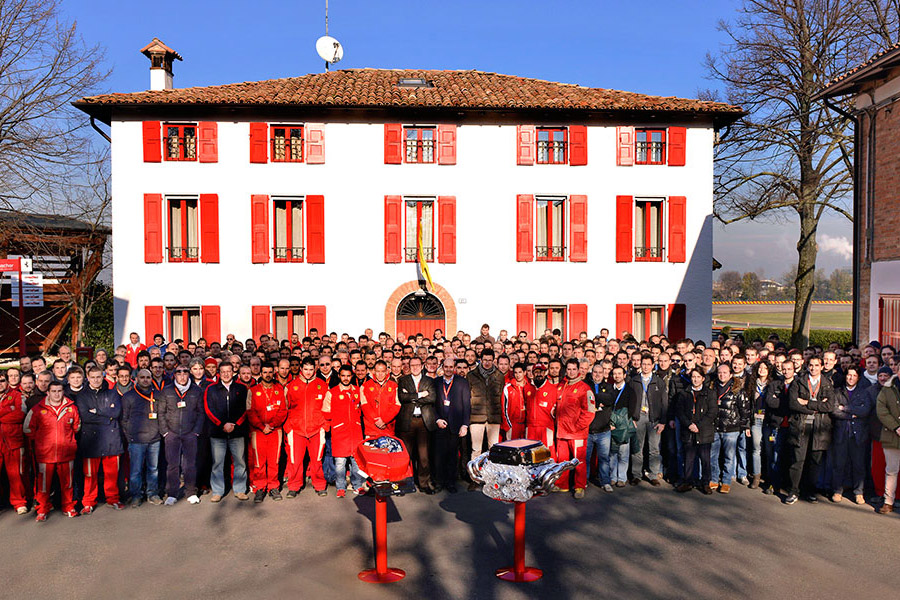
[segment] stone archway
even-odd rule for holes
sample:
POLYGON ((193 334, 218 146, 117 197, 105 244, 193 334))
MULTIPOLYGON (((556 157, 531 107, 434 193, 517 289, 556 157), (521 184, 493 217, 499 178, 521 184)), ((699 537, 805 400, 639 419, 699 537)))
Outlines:
MULTIPOLYGON (((397 287, 390 296, 385 306, 384 321, 384 331, 394 337, 396 336, 396 318, 398 305, 407 296, 420 288, 417 280, 412 280, 397 287)), ((457 332, 457 311, 455 303, 448 291, 436 282, 430 292, 440 300, 444 307, 446 324, 444 334, 449 338, 457 332)))

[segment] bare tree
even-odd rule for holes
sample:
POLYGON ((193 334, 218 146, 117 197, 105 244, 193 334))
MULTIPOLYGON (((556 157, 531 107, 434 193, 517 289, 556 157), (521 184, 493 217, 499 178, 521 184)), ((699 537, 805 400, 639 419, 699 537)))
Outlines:
POLYGON ((21 208, 26 200, 31 205, 44 201, 50 191, 63 189, 78 173, 78 169, 96 159, 91 153, 85 129, 87 123, 69 103, 94 90, 108 73, 102 68, 103 53, 98 46, 88 47, 77 33, 75 23, 66 21, 61 14, 59 0, 0 0, 0 208, 21 208))
POLYGON ((799 218, 798 267, 794 285, 794 311, 791 343, 797 347, 808 344, 811 302, 814 294, 817 251, 816 234, 819 220, 827 210, 850 218, 852 147, 849 121, 812 98, 827 82, 866 59, 873 46, 861 36, 860 10, 862 0, 745 0, 733 22, 719 24, 729 41, 716 56, 709 55, 706 60, 711 77, 723 84, 729 101, 743 106, 750 113, 727 132, 717 151, 715 215, 725 223, 746 219, 784 218, 793 213, 799 218))

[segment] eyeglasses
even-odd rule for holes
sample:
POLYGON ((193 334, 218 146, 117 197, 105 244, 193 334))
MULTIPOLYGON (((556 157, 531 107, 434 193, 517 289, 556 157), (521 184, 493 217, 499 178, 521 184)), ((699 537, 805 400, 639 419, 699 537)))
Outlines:
POLYGON ((186 369, 177 369, 176 371, 175 369, 175 374, 188 374, 190 371, 186 369))

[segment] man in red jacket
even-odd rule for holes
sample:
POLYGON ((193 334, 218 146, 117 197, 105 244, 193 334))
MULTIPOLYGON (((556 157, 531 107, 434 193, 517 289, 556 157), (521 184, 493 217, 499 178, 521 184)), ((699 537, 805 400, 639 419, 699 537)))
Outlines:
POLYGON ((524 439, 526 431, 526 405, 533 397, 536 392, 535 388, 527 379, 525 375, 525 363, 516 363, 511 372, 513 379, 504 385, 502 400, 502 415, 501 428, 504 433, 504 440, 524 439))
POLYGON ((395 433, 395 419, 400 410, 400 405, 397 393, 397 382, 388 376, 388 370, 386 362, 381 359, 375 362, 374 373, 374 378, 366 382, 361 389, 361 408, 363 416, 363 426, 364 434, 367 439, 385 435, 394 437, 395 433))
POLYGON ((552 382, 545 378, 547 371, 543 365, 538 364, 533 367, 535 392, 531 399, 526 399, 526 439, 541 441, 550 451, 552 459, 556 460, 555 413, 558 396, 558 384, 552 382))
POLYGON ((41 522, 46 521, 47 515, 51 509, 50 494, 54 473, 58 474, 62 498, 62 510, 69 518, 78 516, 73 497, 72 477, 76 448, 75 434, 80 430, 81 423, 75 403, 63 395, 63 383, 54 382, 49 385, 47 397, 35 406, 26 416, 23 427, 24 433, 33 440, 37 471, 36 490, 35 495, 38 507, 36 521, 41 522))
POLYGON ((322 465, 322 459, 325 443, 325 418, 321 408, 327 391, 327 383, 316 377, 315 361, 308 357, 302 360, 300 376, 292 380, 285 388, 288 412, 284 426, 287 457, 288 498, 295 498, 304 485, 304 473, 303 466, 305 457, 309 454, 309 470, 313 486, 318 496, 327 496, 326 485, 322 465))
MULTIPOLYGON (((576 499, 583 498, 587 481, 586 442, 596 409, 594 394, 590 388, 583 380, 579 372, 579 363, 577 359, 572 358, 566 361, 566 377, 559 387, 559 394, 556 411, 557 431, 557 460, 564 461, 575 457, 579 461, 574 474, 576 499)), ((556 482, 560 492, 567 492, 569 488, 569 481, 571 474, 567 473, 556 482)))
POLYGON ((19 391, 10 388, 7 373, 0 372, 0 468, 4 467, 8 478, 10 491, 9 498, 10 503, 20 515, 28 513, 24 482, 25 478, 26 457, 23 428, 27 410, 19 391))
POLYGON ((363 489, 364 480, 360 474, 353 455, 354 451, 363 439, 361 426, 360 399, 359 387, 352 384, 353 370, 350 365, 341 365, 339 372, 339 384, 331 388, 326 395, 323 405, 323 410, 331 431, 332 454, 335 459, 337 498, 345 498, 346 474, 349 468, 352 488, 358 495, 363 489))
POLYGON ((139 334, 135 332, 131 332, 129 336, 130 338, 130 342, 126 347, 125 361, 133 368, 137 368, 137 355, 142 351, 147 350, 147 346, 141 343, 139 334))
POLYGON ((249 389, 249 406, 247 415, 250 425, 250 471, 251 489, 254 493, 254 503, 262 503, 267 493, 275 501, 283 500, 279 490, 278 471, 281 445, 283 436, 282 428, 288 415, 287 404, 282 386, 275 383, 275 370, 272 363, 267 362, 262 365, 260 383, 249 389))

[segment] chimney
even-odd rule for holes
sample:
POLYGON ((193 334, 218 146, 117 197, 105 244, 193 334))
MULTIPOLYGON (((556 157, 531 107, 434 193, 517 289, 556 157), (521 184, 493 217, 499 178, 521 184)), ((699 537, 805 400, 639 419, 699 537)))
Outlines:
POLYGON ((150 90, 168 90, 173 88, 173 72, 172 65, 173 59, 182 60, 182 57, 175 51, 167 46, 155 36, 150 43, 141 49, 141 53, 148 57, 151 61, 150 78, 150 90))

